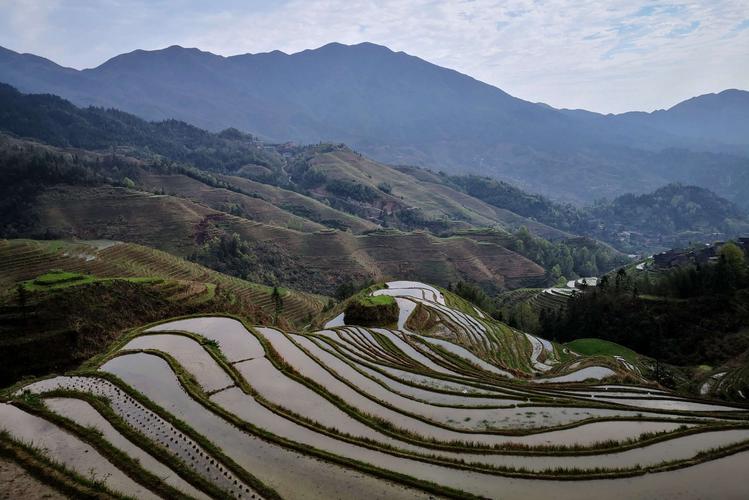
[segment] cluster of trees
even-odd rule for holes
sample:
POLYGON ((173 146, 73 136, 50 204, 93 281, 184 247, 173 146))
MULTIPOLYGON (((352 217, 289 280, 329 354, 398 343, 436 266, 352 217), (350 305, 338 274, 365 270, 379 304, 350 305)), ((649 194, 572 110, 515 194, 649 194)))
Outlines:
POLYGON ((604 277, 594 291, 575 297, 564 311, 546 313, 540 320, 540 331, 543 336, 565 342, 579 338, 595 337, 619 343, 641 353, 674 365, 713 364, 718 365, 749 349, 749 335, 744 330, 749 324, 749 269, 746 255, 736 244, 728 243, 721 248, 717 262, 701 266, 687 266, 669 271, 660 276, 632 276, 623 269, 610 276, 604 277))
POLYGON ((466 176, 440 176, 454 186, 470 195, 496 207, 503 208, 563 230, 574 230, 584 218, 582 213, 574 206, 567 204, 556 203, 541 195, 526 192, 505 182, 487 177, 468 175, 466 176))
POLYGON ((325 185, 326 189, 331 193, 337 196, 363 202, 371 202, 378 198, 378 194, 376 190, 367 185, 353 181, 336 179, 336 180, 327 181, 325 185))
POLYGON ((523 227, 513 233, 513 239, 509 248, 529 258, 543 267, 547 270, 550 283, 555 283, 563 277, 570 278, 581 276, 598 276, 628 262, 627 257, 589 238, 578 238, 552 242, 532 235, 527 228, 523 227))
POLYGON ((611 201, 599 201, 587 210, 589 218, 581 229, 585 229, 602 224, 637 231, 665 234, 702 228, 721 231, 732 230, 732 221, 738 222, 745 215, 732 203, 701 187, 670 184, 650 193, 638 195, 626 194, 618 197, 611 201))
POLYGON ((383 216, 383 225, 387 226, 391 225, 399 228, 405 230, 426 229, 434 233, 440 233, 448 230, 450 226, 449 222, 445 220, 428 217, 420 208, 407 207, 399 209, 393 211, 392 216, 383 216))
POLYGON ((195 250, 190 256, 191 260, 223 273, 246 279, 250 279, 257 274, 258 263, 254 250, 248 242, 242 240, 237 233, 231 234, 223 233, 208 240, 195 250))
POLYGON ((68 101, 54 95, 23 94, 7 84, 0 84, 0 108, 4 109, 0 117, 0 128, 23 137, 32 137, 56 146, 96 150, 107 149, 123 145, 146 157, 160 155, 176 161, 192 164, 202 169, 220 172, 233 172, 248 164, 262 165, 272 169, 278 169, 282 162, 280 155, 274 151, 267 149, 252 136, 231 128, 215 134, 178 120, 168 120, 160 122, 149 122, 119 110, 93 107, 79 108, 68 101))
POLYGON ((531 333, 537 333, 540 329, 541 322, 540 315, 545 317, 545 311, 537 311, 527 302, 521 302, 512 307, 505 307, 500 302, 497 297, 491 297, 476 285, 460 281, 454 285, 450 283, 447 288, 461 297, 478 306, 495 319, 502 321, 515 328, 531 333))
POLYGON ((474 284, 459 281, 455 286, 451 283, 448 284, 448 290, 453 292, 457 295, 476 305, 490 313, 493 312, 495 305, 493 299, 488 296, 481 288, 474 284))
POLYGON ((689 264, 661 271, 656 275, 645 273, 629 274, 621 267, 613 276, 603 276, 598 285, 597 292, 604 294, 618 294, 630 293, 634 296, 643 295, 683 299, 708 295, 719 295, 730 294, 740 289, 749 288, 749 268, 744 250, 734 242, 723 243, 717 251, 715 262, 706 264, 689 264))
POLYGON ((2 143, 0 147, 0 165, 2 170, 3 180, 0 184, 0 237, 15 237, 29 233, 34 227, 34 208, 37 195, 47 186, 58 184, 86 185, 91 186, 115 182, 107 173, 115 175, 127 171, 126 165, 121 164, 116 158, 92 156, 83 157, 69 154, 59 154, 43 148, 29 148, 11 143, 2 143))
POLYGON ((655 280, 651 280, 647 275, 635 280, 631 280, 631 287, 642 293, 681 298, 696 297, 702 295, 731 293, 736 290, 749 287, 749 269, 744 251, 734 243, 730 242, 725 244, 718 250, 716 263, 705 265, 690 265, 678 267, 667 271, 662 276, 655 280))
POLYGON ((591 235, 614 243, 623 250, 637 251, 644 247, 680 247, 695 241, 706 242, 713 241, 717 236, 730 237, 749 232, 749 220, 744 212, 734 204, 710 191, 701 187, 670 184, 650 193, 640 195, 626 194, 609 201, 603 200, 584 210, 585 218, 582 224, 575 228, 577 232, 591 235))
POLYGON ((234 276, 254 282, 274 286, 280 283, 293 283, 299 288, 305 288, 309 272, 303 269, 280 248, 270 243, 242 239, 237 233, 220 232, 219 234, 207 238, 205 242, 195 249, 188 258, 195 262, 228 275, 234 276))
POLYGON ((337 300, 342 301, 352 296, 362 290, 374 284, 374 281, 370 278, 363 280, 347 280, 341 283, 336 287, 334 295, 337 300))

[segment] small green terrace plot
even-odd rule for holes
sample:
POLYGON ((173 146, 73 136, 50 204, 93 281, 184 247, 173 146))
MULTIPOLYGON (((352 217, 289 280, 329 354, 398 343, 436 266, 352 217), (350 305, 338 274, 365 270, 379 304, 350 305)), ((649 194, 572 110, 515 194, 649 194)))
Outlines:
POLYGON ((638 355, 632 350, 613 342, 600 339, 578 339, 565 344, 568 348, 580 354, 593 356, 594 355, 602 355, 619 356, 632 363, 637 362, 638 355))
MULTIPOLYGON (((390 328, 343 324, 303 335, 269 327, 253 327, 229 316, 182 317, 130 331, 108 350, 72 374, 22 382, 6 391, 0 410, 0 449, 58 462, 53 472, 78 488, 115 496, 177 498, 425 498, 429 497, 552 498, 744 498, 746 493, 745 469, 749 459, 749 412, 747 408, 679 397, 644 379, 641 368, 647 360, 615 344, 587 338, 564 346, 512 329, 444 290, 417 282, 399 281, 372 288, 349 301, 364 309, 397 308, 390 328)), ((54 273, 40 280, 53 286, 92 278, 54 273)), ((322 324, 341 313, 333 309, 322 324)), ((50 470, 36 470, 43 478, 50 470)))
POLYGON ((70 272, 60 271, 51 271, 32 280, 26 281, 21 284, 27 291, 41 291, 54 290, 98 282, 110 282, 116 280, 120 280, 135 283, 145 283, 162 281, 154 278, 142 277, 102 278, 98 278, 93 276, 70 272))

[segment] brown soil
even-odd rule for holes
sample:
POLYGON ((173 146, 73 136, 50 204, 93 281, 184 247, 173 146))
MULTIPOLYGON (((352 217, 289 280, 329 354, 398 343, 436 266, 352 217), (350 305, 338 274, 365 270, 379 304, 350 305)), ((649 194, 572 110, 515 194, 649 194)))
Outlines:
POLYGON ((13 500, 21 498, 25 500, 47 499, 54 500, 68 498, 32 476, 25 470, 15 463, 2 458, 0 458, 0 500, 13 500))

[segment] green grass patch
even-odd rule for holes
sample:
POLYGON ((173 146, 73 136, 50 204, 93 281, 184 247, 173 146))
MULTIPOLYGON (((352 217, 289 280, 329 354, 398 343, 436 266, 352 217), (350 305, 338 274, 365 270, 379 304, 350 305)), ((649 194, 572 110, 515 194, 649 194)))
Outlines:
POLYGON ((379 295, 377 296, 364 296, 357 299, 358 303, 365 307, 370 307, 387 306, 396 303, 395 299, 391 296, 385 295, 379 295))
POLYGON ((123 281, 134 283, 144 283, 157 282, 162 281, 158 278, 144 277, 116 277, 100 278, 89 275, 71 272, 53 270, 42 275, 32 280, 26 281, 21 283, 26 290, 32 292, 57 290, 70 287, 102 282, 123 281))
POLYGON ((591 356, 597 355, 620 356, 631 363, 636 363, 638 357, 637 353, 619 344, 605 340, 592 338, 578 339, 565 344, 567 347, 574 351, 584 355, 591 356))
POLYGON ((59 283, 82 280, 88 277, 82 274, 62 271, 51 271, 36 278, 33 282, 38 285, 47 286, 53 285, 59 283))

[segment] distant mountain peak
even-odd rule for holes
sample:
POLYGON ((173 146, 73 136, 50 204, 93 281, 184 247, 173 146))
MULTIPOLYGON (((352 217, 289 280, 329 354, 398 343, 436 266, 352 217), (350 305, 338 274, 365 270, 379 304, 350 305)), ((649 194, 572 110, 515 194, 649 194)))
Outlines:
POLYGON ((734 89, 689 100, 663 112, 605 115, 579 110, 563 110, 522 100, 462 73, 369 41, 350 45, 334 42, 290 55, 279 51, 226 57, 177 45, 155 50, 138 50, 112 58, 98 67, 82 71, 66 70, 39 58, 0 51, 0 78, 25 92, 60 94, 76 104, 118 108, 152 120, 176 118, 217 132, 231 126, 273 141, 346 143, 380 161, 396 164, 426 165, 447 171, 489 174, 534 191, 577 202, 654 188, 673 180, 702 183, 737 201, 745 158, 749 152, 749 93, 734 89), (704 155, 717 152, 735 155, 709 158, 704 155))

